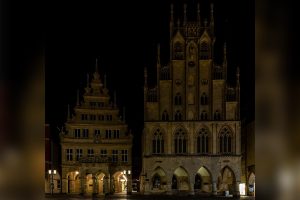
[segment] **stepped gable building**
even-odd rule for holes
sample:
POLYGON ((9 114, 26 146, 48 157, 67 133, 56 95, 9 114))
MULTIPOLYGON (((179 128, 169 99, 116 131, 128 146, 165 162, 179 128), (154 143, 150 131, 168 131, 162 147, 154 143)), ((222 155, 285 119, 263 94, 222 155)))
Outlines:
POLYGON ((89 80, 89 76, 87 76, 87 84, 83 97, 83 101, 80 100, 79 91, 77 95, 77 103, 74 109, 74 116, 68 107, 68 118, 65 124, 65 131, 61 133, 62 165, 62 192, 70 194, 99 195, 104 195, 108 193, 131 193, 131 176, 132 168, 131 164, 132 158, 132 136, 129 132, 125 119, 121 119, 119 115, 119 110, 116 104, 116 94, 112 102, 110 97, 109 92, 106 86, 106 76, 104 76, 104 83, 103 85, 96 63, 96 68, 91 83, 89 80))
POLYGON ((183 20, 174 23, 173 10, 173 5, 171 5, 170 27, 170 59, 167 65, 163 65, 160 61, 160 49, 158 45, 157 66, 157 85, 151 89, 147 83, 148 76, 146 67, 144 73, 145 80, 144 89, 144 113, 143 154, 140 191, 145 194, 160 193, 172 194, 182 192, 193 194, 204 194, 215 195, 220 194, 239 195, 239 184, 241 180, 241 146, 240 97, 240 77, 239 68, 236 68, 236 85, 229 87, 227 83, 227 65, 226 44, 224 44, 223 57, 223 64, 217 64, 214 59, 214 47, 216 38, 214 30, 215 28, 213 6, 211 4, 209 21, 200 17, 200 5, 197 6, 196 20, 192 21, 187 19, 187 5, 184 3, 183 14, 183 20))

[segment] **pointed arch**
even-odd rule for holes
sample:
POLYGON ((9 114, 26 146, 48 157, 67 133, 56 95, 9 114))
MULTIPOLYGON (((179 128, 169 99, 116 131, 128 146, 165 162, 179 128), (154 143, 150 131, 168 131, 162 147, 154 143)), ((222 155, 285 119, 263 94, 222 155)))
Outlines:
POLYGON ((221 169, 218 179, 218 191, 220 192, 229 191, 230 194, 233 194, 235 192, 236 180, 235 174, 231 167, 230 167, 227 165, 221 169))
POLYGON ((166 185, 167 181, 167 178, 166 173, 164 169, 162 167, 158 166, 158 168, 157 166, 151 175, 152 187, 152 188, 163 189, 162 185, 166 185))
POLYGON ((178 109, 175 114, 175 121, 181 121, 182 119, 182 115, 180 111, 178 109))
POLYGON ((189 191, 190 189, 190 183, 189 174, 187 170, 184 167, 180 166, 174 170, 174 172, 172 178, 172 189, 176 189, 180 191, 189 191))
POLYGON ((196 148, 195 148, 197 153, 200 154, 207 154, 211 152, 212 146, 212 135, 207 126, 202 126, 197 130, 196 135, 196 139, 195 137, 196 143, 196 148))
POLYGON ((160 154, 164 153, 164 138, 163 129, 160 127, 158 127, 153 130, 152 143, 152 153, 155 154, 160 154))
POLYGON ((201 166, 196 173, 195 178, 194 190, 195 189, 200 190, 200 192, 206 192, 208 193, 212 191, 212 175, 208 168, 205 166, 201 166))
POLYGON ((188 152, 187 147, 188 149, 188 137, 187 132, 185 128, 180 126, 181 127, 176 128, 174 133, 173 136, 173 145, 174 153, 177 154, 184 154, 188 152))
POLYGON ((234 152, 234 144, 235 138, 232 130, 229 126, 225 125, 220 130, 218 135, 219 143, 219 153, 224 154, 229 154, 234 152))
POLYGON ((167 110, 164 110, 162 114, 162 121, 168 121, 169 120, 169 116, 167 110))

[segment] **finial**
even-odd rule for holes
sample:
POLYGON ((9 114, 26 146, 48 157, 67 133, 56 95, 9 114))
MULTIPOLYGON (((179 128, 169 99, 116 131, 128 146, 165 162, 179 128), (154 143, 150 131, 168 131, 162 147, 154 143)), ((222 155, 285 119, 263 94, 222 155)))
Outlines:
POLYGON ((68 119, 71 119, 70 110, 70 105, 68 103, 68 119))
POLYGON ((98 59, 96 58, 95 73, 96 72, 98 72, 98 59))
POLYGON ((226 58, 227 52, 227 46, 225 41, 223 50, 224 54, 224 58, 226 58))
POLYGON ((77 106, 81 105, 80 104, 79 95, 79 90, 77 90, 77 106))
POLYGON ((173 21, 173 15, 174 13, 173 8, 173 4, 171 4, 170 9, 171 19, 169 20, 173 21))
POLYGON ((207 28, 207 23, 208 23, 206 18, 205 17, 204 24, 205 28, 207 28))
POLYGON ((213 15, 213 8, 214 6, 212 2, 210 5, 211 11, 211 15, 213 15))
POLYGON ((158 42, 157 47, 157 64, 160 64, 160 45, 158 42))
POLYGON ((186 13, 187 7, 186 3, 184 3, 184 25, 185 25, 187 21, 187 17, 186 13))
POLYGON ((200 24, 200 5, 201 4, 197 3, 197 20, 200 24))
POLYGON ((144 67, 144 85, 147 86, 147 75, 148 77, 147 72, 147 67, 144 67))
POLYGON ((238 65, 236 73, 237 85, 238 87, 240 83, 240 69, 238 65))
POLYGON ((107 85, 105 84, 107 84, 106 79, 106 72, 104 75, 104 87, 105 89, 107 85))
POLYGON ((116 91, 114 91, 114 106, 115 108, 117 104, 116 103, 116 91))
POLYGON ((213 5, 211 2, 211 13, 210 26, 210 30, 213 35, 214 33, 214 18, 213 9, 213 5))
POLYGON ((178 29, 180 26, 180 19, 178 17, 177 24, 178 29))
POLYGON ((87 72, 87 87, 89 87, 89 74, 87 72))

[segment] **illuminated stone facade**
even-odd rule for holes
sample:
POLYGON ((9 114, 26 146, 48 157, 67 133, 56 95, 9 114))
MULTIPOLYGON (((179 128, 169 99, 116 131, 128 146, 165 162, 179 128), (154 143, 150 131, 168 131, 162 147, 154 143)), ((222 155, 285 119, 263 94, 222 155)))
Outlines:
POLYGON ((144 106, 143 159, 141 177, 141 192, 145 194, 158 193, 174 194, 180 192, 192 194, 223 195, 228 191, 230 195, 239 195, 239 185, 241 177, 241 136, 240 108, 240 96, 239 69, 236 70, 236 85, 229 87, 227 83, 227 66, 226 43, 224 47, 222 64, 215 63, 213 52, 215 43, 213 5, 211 5, 210 22, 200 19, 200 9, 198 3, 197 20, 188 22, 186 12, 187 8, 184 4, 184 18, 182 23, 174 23, 173 14, 173 8, 171 4, 170 31, 170 62, 166 65, 162 65, 160 61, 160 49, 158 45, 157 68, 157 86, 150 88, 147 82, 148 76, 147 69, 145 69, 144 106))
POLYGON ((94 72, 92 81, 89 83, 89 76, 83 97, 83 101, 80 101, 79 92, 77 98, 77 104, 74 109, 74 116, 68 110, 68 118, 65 124, 65 131, 61 131, 62 169, 62 192, 70 194, 99 195, 103 195, 111 193, 131 192, 131 175, 132 169, 131 165, 132 155, 132 136, 129 131, 124 119, 121 119, 118 108, 116 104, 116 97, 111 101, 106 84, 106 77, 104 77, 104 84, 102 83, 96 63, 96 71, 94 72))

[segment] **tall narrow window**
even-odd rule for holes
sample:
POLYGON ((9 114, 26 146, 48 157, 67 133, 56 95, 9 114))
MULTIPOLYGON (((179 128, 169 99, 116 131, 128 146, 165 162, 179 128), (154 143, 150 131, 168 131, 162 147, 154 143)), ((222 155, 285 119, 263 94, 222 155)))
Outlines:
POLYGON ((66 149, 66 155, 67 161, 72 161, 73 159, 73 149, 66 149))
POLYGON ((175 120, 177 121, 181 121, 182 119, 182 115, 180 111, 177 111, 175 114, 175 120))
POLYGON ((94 150, 92 149, 88 149, 88 155, 86 156, 91 157, 95 156, 94 155, 94 150))
POLYGON ((81 149, 76 149, 76 161, 79 161, 83 154, 83 150, 81 149))
POLYGON ((221 120, 221 115, 219 111, 217 111, 219 110, 215 111, 214 116, 214 120, 221 120))
POLYGON ((177 41, 174 45, 174 59, 179 60, 183 59, 184 58, 183 45, 182 43, 178 42, 177 41))
POLYGON ((168 121, 169 119, 169 117, 167 111, 165 110, 162 115, 162 120, 164 121, 168 121))
POLYGON ((208 136, 209 138, 208 134, 208 130, 205 128, 201 128, 199 132, 198 131, 197 142, 197 153, 205 154, 208 153, 209 145, 208 140, 209 142, 208 136))
POLYGON ((118 162, 118 150, 112 150, 112 162, 118 162))
POLYGON ((207 112, 206 111, 202 111, 201 114, 201 120, 207 120, 208 118, 207 112))
POLYGON ((224 127, 220 132, 219 138, 219 142, 220 150, 219 148, 220 153, 232 153, 232 133, 228 127, 224 127))
POLYGON ((209 59, 209 47, 207 42, 202 42, 200 46, 200 59, 205 60, 209 59))
POLYGON ((206 93, 202 93, 201 98, 201 105, 207 105, 208 103, 208 95, 207 97, 206 93))
POLYGON ((128 150, 121 150, 121 156, 122 160, 120 161, 124 162, 128 162, 128 150))
POLYGON ((174 139, 174 149, 176 154, 180 154, 187 153, 187 135, 181 127, 180 129, 179 129, 175 132, 174 139))
POLYGON ((89 131, 90 130, 86 128, 84 129, 83 130, 83 136, 82 134, 83 138, 88 138, 89 131))
POLYGON ((102 157, 106 157, 107 155, 107 150, 105 149, 101 149, 100 152, 100 156, 102 157))
POLYGON ((75 128, 74 133, 75 138, 80 138, 80 129, 76 129, 75 128))
POLYGON ((164 144, 163 135, 160 129, 158 128, 154 133, 153 139, 152 142, 152 150, 153 154, 159 154, 164 153, 164 144))
POLYGON ((182 105, 182 99, 180 93, 177 93, 175 97, 175 105, 182 105))

